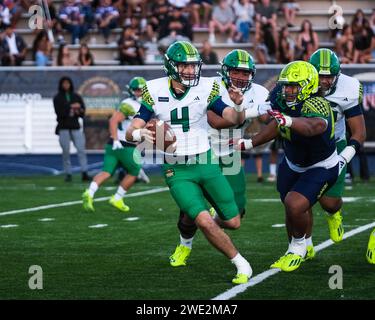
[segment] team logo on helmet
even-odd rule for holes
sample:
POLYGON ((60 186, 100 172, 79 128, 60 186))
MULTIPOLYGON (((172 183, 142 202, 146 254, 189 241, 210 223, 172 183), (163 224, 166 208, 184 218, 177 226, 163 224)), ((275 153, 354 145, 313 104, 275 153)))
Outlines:
POLYGON ((318 91, 318 85, 319 81, 318 74, 316 70, 310 63, 303 61, 295 61, 291 62, 284 67, 279 75, 278 84, 282 86, 281 95, 282 98, 289 107, 293 106, 307 99, 318 91), (293 85, 296 89, 289 93, 286 87, 293 87, 293 85))

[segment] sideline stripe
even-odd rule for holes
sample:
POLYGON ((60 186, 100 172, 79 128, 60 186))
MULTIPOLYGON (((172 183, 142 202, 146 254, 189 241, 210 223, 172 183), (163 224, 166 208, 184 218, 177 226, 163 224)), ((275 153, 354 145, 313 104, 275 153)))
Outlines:
MULTIPOLYGON (((248 287, 252 287, 262 282, 266 279, 282 271, 279 269, 270 269, 263 272, 250 279, 249 283, 238 285, 211 299, 212 300, 228 300, 233 298, 239 294, 246 291, 248 287)), ((375 227, 375 222, 367 224, 357 228, 349 231, 345 233, 343 238, 346 239, 371 228, 375 227)), ((318 252, 334 244, 334 242, 330 239, 325 241, 314 247, 316 252, 318 252)))
MULTIPOLYGON (((60 203, 41 206, 37 207, 21 209, 17 210, 8 211, 4 212, 0 212, 0 216, 12 215, 15 214, 27 212, 31 212, 48 209, 53 208, 69 206, 78 204, 82 204, 82 200, 77 200, 79 201, 73 201, 60 203)), ((166 187, 162 187, 164 188, 158 188, 146 191, 137 192, 128 194, 125 195, 126 198, 134 197, 151 194, 167 191, 170 188, 166 187)), ((106 201, 106 200, 110 199, 110 196, 106 196, 108 197, 103 197, 95 199, 94 198, 94 202, 106 201)))

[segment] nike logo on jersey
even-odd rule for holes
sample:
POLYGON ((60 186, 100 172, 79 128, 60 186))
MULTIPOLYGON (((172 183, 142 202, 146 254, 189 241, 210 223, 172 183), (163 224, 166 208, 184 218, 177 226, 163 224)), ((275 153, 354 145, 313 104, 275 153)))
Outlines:
POLYGON ((158 102, 169 102, 169 97, 158 97, 158 102))
POLYGON ((199 96, 196 96, 194 100, 194 101, 198 100, 199 101, 200 100, 199 96))

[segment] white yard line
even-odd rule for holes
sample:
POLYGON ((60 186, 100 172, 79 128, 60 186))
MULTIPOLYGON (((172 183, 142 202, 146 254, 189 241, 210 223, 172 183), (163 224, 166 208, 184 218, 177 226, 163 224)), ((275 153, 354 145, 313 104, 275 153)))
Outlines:
MULTIPOLYGON (((263 272, 251 278, 249 282, 245 284, 238 285, 211 299, 214 300, 227 300, 231 299, 235 297, 239 294, 246 291, 250 287, 252 287, 262 282, 266 279, 280 272, 280 269, 270 269, 263 272)), ((375 227, 375 222, 373 222, 349 231, 344 233, 344 240, 351 237, 362 232, 375 227)), ((327 240, 314 247, 316 252, 318 252, 334 244, 333 240, 327 240)), ((367 245, 367 243, 363 245, 367 245)))
MULTIPOLYGON (((4 212, 0 212, 0 216, 3 216, 16 214, 20 213, 33 212, 43 210, 60 207, 64 207, 74 205, 81 204, 83 200, 79 200, 77 201, 73 201, 54 204, 47 205, 36 207, 8 211, 4 212)), ((158 188, 150 190, 126 194, 125 198, 136 197, 151 194, 167 191, 169 187, 161 187, 163 188, 158 188)), ((110 196, 104 197, 94 199, 95 202, 105 201, 107 200, 111 197, 110 196)))

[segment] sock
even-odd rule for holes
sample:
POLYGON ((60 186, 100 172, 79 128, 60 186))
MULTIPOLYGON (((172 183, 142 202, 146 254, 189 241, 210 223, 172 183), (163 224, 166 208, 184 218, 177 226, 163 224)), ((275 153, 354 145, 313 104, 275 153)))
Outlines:
POLYGON ((306 254, 306 242, 305 235, 301 238, 296 238, 292 237, 292 240, 289 246, 288 251, 301 256, 302 257, 304 257, 306 254))
POLYGON ((235 265, 237 269, 237 274, 241 274, 240 273, 248 275, 250 277, 252 273, 252 270, 250 265, 248 261, 239 253, 237 253, 237 255, 233 258, 231 260, 232 263, 235 264, 235 265))
POLYGON ((95 192, 98 190, 98 186, 96 182, 94 181, 93 180, 90 184, 89 189, 89 195, 92 197, 94 197, 95 192))
POLYGON ((269 167, 270 171, 270 175, 275 176, 276 176, 276 164, 270 164, 269 167))
POLYGON ((306 247, 309 246, 313 246, 312 237, 311 235, 310 237, 306 238, 306 247))
POLYGON ((119 186, 116 193, 114 197, 115 200, 117 201, 123 198, 125 195, 127 191, 120 186, 119 186))
POLYGON ((194 237, 188 239, 184 238, 180 235, 180 244, 189 248, 192 249, 192 245, 194 237))

